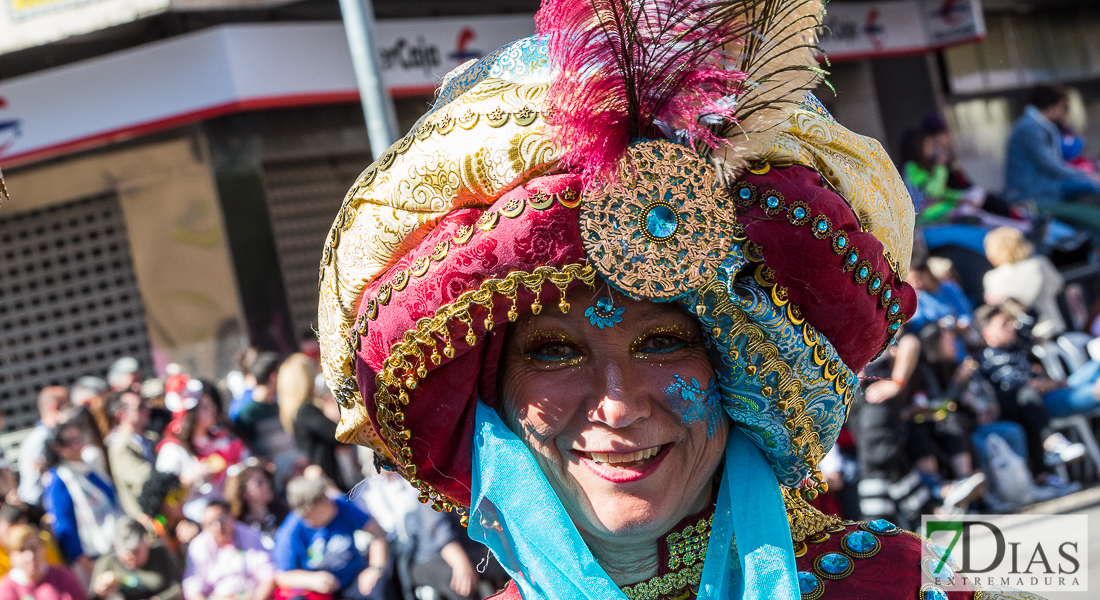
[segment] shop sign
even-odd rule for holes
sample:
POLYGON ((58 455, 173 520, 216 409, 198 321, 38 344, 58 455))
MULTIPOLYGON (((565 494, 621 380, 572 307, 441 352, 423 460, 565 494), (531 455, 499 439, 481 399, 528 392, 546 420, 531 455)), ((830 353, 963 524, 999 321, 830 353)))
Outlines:
POLYGON ((831 61, 840 61, 921 53, 984 38, 985 30, 980 0, 909 0, 894 2, 829 3, 820 44, 831 61))

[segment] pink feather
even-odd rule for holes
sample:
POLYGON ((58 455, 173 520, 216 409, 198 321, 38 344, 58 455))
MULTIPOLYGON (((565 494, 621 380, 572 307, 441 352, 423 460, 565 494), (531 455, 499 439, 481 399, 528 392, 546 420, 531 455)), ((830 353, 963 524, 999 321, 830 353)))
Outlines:
POLYGON ((560 71, 549 90, 549 104, 554 109, 553 126, 564 149, 563 166, 580 173, 586 184, 612 174, 632 139, 666 137, 663 130, 698 148, 715 149, 725 141, 699 120, 703 115, 714 115, 729 122, 733 117, 733 107, 723 99, 742 94, 746 73, 730 68, 731 58, 724 48, 737 41, 739 23, 726 17, 731 3, 708 0, 545 0, 535 20, 540 33, 549 34, 550 59, 560 71))

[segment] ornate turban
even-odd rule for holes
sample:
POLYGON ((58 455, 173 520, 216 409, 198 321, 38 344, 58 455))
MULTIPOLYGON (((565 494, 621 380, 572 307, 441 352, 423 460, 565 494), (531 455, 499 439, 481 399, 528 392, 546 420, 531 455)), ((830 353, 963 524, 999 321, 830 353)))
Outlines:
POLYGON ((494 406, 503 330, 523 312, 569 311, 566 292, 602 279, 632 298, 677 303, 700 318, 730 418, 762 450, 781 484, 812 490, 822 485, 815 465, 835 441, 851 403, 858 371, 885 349, 915 306, 915 292, 905 283, 914 223, 912 204, 898 175, 879 143, 842 128, 810 93, 820 76, 814 45, 822 7, 814 1, 560 1, 546 2, 538 17, 539 34, 510 44, 449 74, 433 107, 409 132, 366 169, 349 192, 330 232, 321 264, 319 330, 324 372, 343 409, 338 437, 374 449, 378 463, 407 477, 437 509, 461 509, 470 502, 475 410, 478 400, 494 406))

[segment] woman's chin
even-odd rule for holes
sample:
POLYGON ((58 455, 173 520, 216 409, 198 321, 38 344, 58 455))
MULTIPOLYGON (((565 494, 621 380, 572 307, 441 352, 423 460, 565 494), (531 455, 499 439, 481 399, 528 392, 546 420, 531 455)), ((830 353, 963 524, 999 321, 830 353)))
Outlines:
MULTIPOLYGON (((662 477, 648 477, 642 480, 625 483, 615 483, 589 473, 578 473, 579 501, 588 505, 582 511, 587 521, 595 521, 586 525, 590 530, 612 535, 660 535, 686 515, 681 514, 692 501, 671 493, 673 482, 663 481, 662 477)), ((684 489, 684 482, 679 482, 679 489, 684 489)))

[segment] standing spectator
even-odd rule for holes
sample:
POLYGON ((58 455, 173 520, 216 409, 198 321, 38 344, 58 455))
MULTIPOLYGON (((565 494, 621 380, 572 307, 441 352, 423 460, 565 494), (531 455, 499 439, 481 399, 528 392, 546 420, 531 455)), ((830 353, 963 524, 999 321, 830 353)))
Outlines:
POLYGON ((142 512, 136 500, 153 470, 153 462, 154 458, 152 444, 142 435, 149 420, 149 409, 140 395, 131 391, 112 392, 108 405, 110 413, 117 420, 117 426, 109 439, 108 450, 108 457, 113 468, 112 473, 121 508, 131 517, 138 518, 142 512))
POLYGON ((105 439, 109 435, 111 428, 111 421, 107 409, 107 395, 110 389, 106 381, 98 377, 90 376, 85 376, 78 379, 70 389, 70 398, 73 405, 85 408, 93 418, 101 438, 105 439))
MULTIPOLYGON (((357 483, 358 479, 348 481, 339 467, 338 460, 354 461, 352 448, 336 441, 336 431, 339 418, 339 410, 334 401, 327 408, 317 391, 317 373, 310 358, 300 353, 289 356, 280 367, 277 379, 280 419, 285 430, 293 435, 297 447, 305 453, 311 464, 319 466, 327 477, 333 481, 342 491, 347 492, 357 483), (338 452, 343 454, 340 460, 336 457, 338 452)), ((327 391, 322 379, 322 391, 327 391)))
POLYGON ((337 599, 359 600, 367 598, 378 600, 384 599, 388 580, 388 550, 384 532, 372 518, 354 505, 343 499, 332 499, 327 496, 323 479, 319 477, 299 477, 288 483, 288 500, 293 512, 277 531, 274 558, 277 570, 276 582, 285 598, 297 598, 311 592, 331 595, 337 599), (368 562, 355 546, 354 535, 357 530, 365 530, 374 537, 370 544, 368 562))
POLYGON ((0 581, 0 600, 87 600, 83 585, 71 570, 63 566, 52 566, 48 564, 45 551, 36 528, 30 525, 23 524, 12 526, 4 537, 3 542, 11 561, 12 568, 0 581))
POLYGON ((1010 298, 1037 312, 1039 319, 1031 331, 1036 338, 1054 339, 1067 329, 1056 299, 1064 286, 1064 280, 1052 263, 1044 256, 1033 256, 1033 249, 1020 231, 1009 228, 998 228, 988 233, 984 240, 985 254, 995 268, 984 274, 983 283, 986 303, 998 305, 1010 298))
MULTIPOLYGON (((233 515, 238 521, 251 527, 261 534, 265 548, 274 549, 274 536, 279 526, 290 512, 284 501, 275 495, 273 482, 270 473, 258 464, 250 464, 241 470, 231 469, 225 487, 225 497, 233 515)), ((253 457, 249 462, 257 462, 253 457)))
POLYGON ((190 542, 199 532, 198 525, 184 516, 182 508, 188 492, 180 483, 178 475, 153 471, 143 487, 137 501, 141 508, 143 515, 139 520, 146 524, 170 550, 174 556, 179 555, 180 547, 190 542))
POLYGON ((86 442, 79 427, 70 422, 59 425, 47 447, 47 472, 43 477, 45 509, 52 519, 52 526, 63 552, 78 574, 85 578, 90 577, 95 558, 110 551, 116 518, 120 515, 113 487, 105 477, 81 459, 81 452, 86 442))
POLYGON ((1058 124, 1063 123, 1068 114, 1068 94, 1062 86, 1039 85, 1032 92, 1030 102, 1023 115, 1014 125, 1008 141, 1006 163, 1006 200, 1013 202, 1033 201, 1040 205, 1069 201, 1084 195, 1100 194, 1100 179, 1080 171, 1065 162, 1062 151, 1062 134, 1058 124))
POLYGON ((181 574, 178 559, 162 544, 150 545, 145 527, 137 521, 124 516, 118 523, 113 552, 98 558, 92 578, 93 597, 102 600, 182 600, 181 574))
POLYGON ((274 570, 269 553, 263 549, 259 535, 249 527, 236 522, 224 501, 216 500, 210 502, 204 510, 202 522, 202 532, 189 544, 187 561, 183 581, 185 600, 269 600, 274 589, 274 570))
POLYGON ((279 363, 278 355, 272 352, 262 352, 256 354, 251 363, 247 365, 247 372, 245 376, 245 391, 239 399, 235 399, 228 412, 230 419, 236 424, 244 408, 254 401, 266 404, 275 404, 276 380, 279 363))
MULTIPOLYGON (((0 507, 0 540, 4 539, 12 526, 29 524, 29 516, 26 510, 14 504, 6 504, 0 507)), ((47 564, 52 565, 65 565, 64 561, 53 537, 48 530, 39 530, 38 535, 42 543, 47 564)), ((10 558, 4 545, 0 542, 0 576, 6 574, 11 568, 10 558)))
POLYGON ((112 391, 128 391, 140 392, 140 388, 143 381, 140 365, 137 359, 128 356, 119 358, 112 363, 107 375, 107 381, 112 391))
POLYGON ((180 374, 173 384, 179 387, 166 394, 166 403, 173 411, 173 420, 165 430, 165 436, 157 448, 156 470, 176 474, 185 487, 190 490, 188 507, 184 511, 194 520, 198 521, 205 499, 221 497, 227 467, 241 462, 248 455, 242 442, 220 425, 221 397, 214 386, 196 379, 188 379, 180 374))
POLYGON ((52 430, 60 423, 62 413, 70 407, 69 393, 65 388, 57 386, 49 386, 40 391, 38 399, 39 420, 34 428, 22 442, 19 453, 19 462, 20 480, 18 490, 19 499, 30 505, 41 505, 43 490, 41 480, 46 458, 46 444, 52 430))

